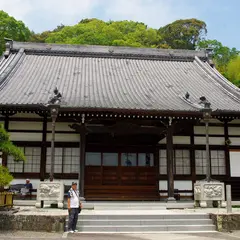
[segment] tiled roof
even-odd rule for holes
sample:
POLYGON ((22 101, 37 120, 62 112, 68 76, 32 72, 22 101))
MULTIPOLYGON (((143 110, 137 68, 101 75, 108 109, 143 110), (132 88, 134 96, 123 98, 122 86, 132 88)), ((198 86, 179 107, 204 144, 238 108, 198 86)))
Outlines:
POLYGON ((218 111, 240 112, 240 91, 223 77, 206 62, 206 52, 196 51, 145 49, 113 47, 51 45, 18 43, 14 42, 8 58, 0 57, 0 105, 30 105, 47 104, 55 86, 63 95, 62 108, 84 108, 112 110, 116 109, 167 111, 199 111, 198 107, 199 97, 204 96, 211 102, 213 110, 218 111), (188 100, 183 97, 188 92, 190 96, 188 100))

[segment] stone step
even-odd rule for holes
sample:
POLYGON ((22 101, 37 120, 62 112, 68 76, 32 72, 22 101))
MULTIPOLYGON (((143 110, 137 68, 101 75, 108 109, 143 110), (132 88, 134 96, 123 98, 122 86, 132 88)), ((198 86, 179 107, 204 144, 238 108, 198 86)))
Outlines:
POLYGON ((161 206, 155 205, 156 206, 150 205, 111 205, 107 206, 95 205, 94 208, 94 210, 129 210, 127 209, 132 210, 140 210, 138 211, 145 210, 166 210, 166 208, 165 206, 161 206))
POLYGON ((126 225, 114 225, 108 226, 104 225, 102 226, 77 226, 77 229, 81 232, 85 232, 83 233, 90 232, 88 233, 107 232, 113 232, 111 233, 118 232, 122 232, 120 233, 129 232, 161 232, 165 231, 178 232, 184 232, 188 231, 195 232, 201 232, 216 231, 216 229, 214 225, 187 225, 189 226, 183 225, 133 225, 130 226, 126 225))
POLYGON ((128 213, 130 214, 80 214, 78 219, 81 220, 125 220, 129 219, 134 220, 140 220, 149 219, 156 220, 171 219, 171 220, 178 219, 182 219, 180 220, 187 219, 192 219, 190 220, 197 219, 209 219, 209 215, 207 214, 142 214, 140 211, 139 214, 131 214, 131 212, 128 213))
POLYGON ((210 219, 191 219, 185 220, 187 219, 171 220, 173 219, 166 220, 168 219, 162 220, 150 219, 136 220, 128 219, 126 220, 79 220, 78 222, 78 226, 98 226, 119 225, 167 225, 210 225, 212 224, 212 220, 210 219))

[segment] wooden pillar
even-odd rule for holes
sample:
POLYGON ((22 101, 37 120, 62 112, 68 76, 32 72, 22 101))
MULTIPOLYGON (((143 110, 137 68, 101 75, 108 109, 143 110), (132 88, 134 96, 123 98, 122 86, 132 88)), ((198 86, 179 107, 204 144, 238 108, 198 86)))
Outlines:
MULTIPOLYGON (((4 128, 7 132, 9 129, 9 117, 7 114, 5 117, 4 126, 4 128)), ((2 155, 2 165, 6 167, 7 167, 7 155, 8 154, 4 153, 2 155)))
POLYGON ((175 201, 174 194, 174 183, 173 160, 174 162, 173 156, 174 158, 173 151, 173 127, 170 123, 167 128, 167 137, 166 135, 167 143, 167 161, 168 179, 168 201, 175 201))
POLYGON ((84 193, 84 189, 85 171, 85 164, 86 146, 86 135, 85 118, 85 114, 82 114, 81 117, 81 125, 79 126, 78 127, 80 134, 80 154, 79 171, 78 177, 79 185, 80 195, 83 200, 85 195, 84 193))
POLYGON ((80 193, 81 197, 84 197, 84 183, 85 175, 85 159, 86 143, 86 134, 85 127, 82 127, 81 131, 80 132, 80 162, 79 179, 79 185, 80 193))
POLYGON ((226 120, 224 123, 224 129, 225 145, 225 155, 226 171, 226 176, 229 178, 231 174, 230 171, 230 162, 229 147, 226 143, 226 142, 229 138, 228 126, 228 122, 226 120))
POLYGON ((46 172, 46 163, 47 147, 46 143, 47 133, 47 115, 45 115, 43 120, 42 137, 41 154, 40 172, 40 181, 44 181, 46 172))
POLYGON ((191 127, 190 144, 190 152, 191 168, 192 184, 192 189, 194 189, 194 184, 196 181, 196 170, 195 153, 194 136, 194 125, 193 123, 191 127))

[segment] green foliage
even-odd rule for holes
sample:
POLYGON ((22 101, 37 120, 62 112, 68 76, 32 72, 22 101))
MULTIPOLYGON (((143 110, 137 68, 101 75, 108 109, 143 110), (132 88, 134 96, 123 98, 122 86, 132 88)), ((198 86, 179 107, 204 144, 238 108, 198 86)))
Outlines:
POLYGON ((31 34, 30 30, 28 29, 22 21, 18 21, 12 17, 7 14, 6 12, 2 11, 0 11, 0 56, 4 50, 5 46, 5 43, 4 38, 10 38, 15 40, 16 41, 26 41, 30 38, 31 34))
POLYGON ((85 19, 73 26, 67 26, 62 28, 58 31, 53 32, 46 38, 46 42, 51 43, 81 44, 96 45, 121 46, 144 47, 155 47, 159 44, 160 38, 156 29, 149 28, 142 23, 131 21, 112 21, 106 22, 96 19, 85 19))
POLYGON ((206 23, 202 21, 195 19, 186 19, 182 20, 178 20, 159 29, 159 33, 162 38, 162 43, 160 44, 164 44, 169 46, 169 48, 178 49, 195 49, 197 43, 205 36, 207 32, 206 23))
POLYGON ((6 186, 10 184, 10 183, 13 179, 13 177, 9 172, 8 168, 4 167, 5 166, 0 166, 0 188, 6 186))
POLYGON ((237 57, 231 60, 227 66, 226 77, 237 86, 240 87, 240 56, 237 57))
POLYGON ((15 161, 25 161, 26 159, 24 154, 22 150, 14 145, 10 140, 9 135, 4 128, 2 124, 0 126, 0 151, 2 151, 2 152, 12 156, 14 157, 15 161))
POLYGON ((213 59, 218 70, 220 72, 225 76, 227 75, 227 67, 230 61, 238 56, 239 52, 236 48, 230 48, 226 46, 225 46, 220 42, 216 40, 204 40, 198 43, 198 48, 209 48, 213 49, 213 59))

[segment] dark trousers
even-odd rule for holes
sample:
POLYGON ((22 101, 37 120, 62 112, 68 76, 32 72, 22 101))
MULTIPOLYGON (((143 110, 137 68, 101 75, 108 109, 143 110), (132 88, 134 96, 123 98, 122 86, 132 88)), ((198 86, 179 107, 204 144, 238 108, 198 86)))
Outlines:
POLYGON ((78 221, 79 208, 71 208, 69 211, 69 217, 68 226, 68 230, 74 230, 72 231, 76 230, 77 221, 78 221))

